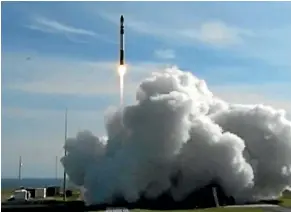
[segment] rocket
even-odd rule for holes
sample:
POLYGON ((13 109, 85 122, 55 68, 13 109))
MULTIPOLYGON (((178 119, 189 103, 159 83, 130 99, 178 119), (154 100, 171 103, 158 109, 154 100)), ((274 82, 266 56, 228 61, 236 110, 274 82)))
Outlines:
POLYGON ((123 15, 121 15, 120 20, 120 58, 119 65, 123 65, 125 64, 124 57, 125 56, 124 53, 124 19, 123 15))

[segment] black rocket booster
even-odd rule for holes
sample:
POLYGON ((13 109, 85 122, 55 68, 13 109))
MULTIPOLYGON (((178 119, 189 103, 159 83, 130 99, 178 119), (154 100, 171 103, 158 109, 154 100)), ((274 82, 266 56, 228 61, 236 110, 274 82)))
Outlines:
POLYGON ((120 20, 120 65, 124 65, 124 61, 125 63, 124 58, 124 19, 123 15, 121 15, 120 20))

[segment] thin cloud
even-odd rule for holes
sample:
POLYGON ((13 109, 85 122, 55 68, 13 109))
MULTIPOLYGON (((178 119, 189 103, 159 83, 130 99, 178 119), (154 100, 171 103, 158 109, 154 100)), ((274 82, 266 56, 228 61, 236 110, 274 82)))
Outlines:
POLYGON ((229 26, 224 23, 220 21, 216 21, 212 22, 206 22, 201 24, 198 28, 182 30, 180 33, 184 36, 190 38, 196 39, 202 42, 214 45, 226 46, 228 45, 242 43, 243 41, 243 37, 246 36, 252 36, 254 35, 251 31, 239 28, 229 26))
POLYGON ((28 29, 39 31, 44 33, 48 33, 62 35, 72 42, 77 43, 90 43, 90 38, 97 39, 99 39, 105 42, 113 44, 117 44, 116 40, 113 40, 102 34, 97 33, 91 30, 76 27, 53 20, 46 18, 42 17, 38 17, 34 19, 30 25, 25 25, 25 27, 30 28, 28 29))
MULTIPOLYGON (((245 37, 255 36, 255 33, 250 30, 234 26, 229 25, 226 23, 219 20, 208 21, 192 24, 187 23, 187 24, 177 22, 177 21, 168 20, 168 23, 162 23, 157 20, 154 22, 150 22, 150 20, 142 20, 137 18, 132 15, 128 14, 126 17, 126 26, 130 29, 138 33, 158 38, 164 41, 169 42, 174 45, 190 45, 196 43, 201 43, 214 46, 229 46, 243 43, 245 37)), ((102 18, 115 24, 119 23, 115 20, 118 20, 118 15, 111 13, 106 13, 100 12, 99 14, 102 18)))
POLYGON ((35 22, 28 26, 30 29, 50 33, 57 33, 72 34, 81 35, 94 36, 98 35, 95 32, 88 30, 67 25, 54 20, 50 20, 46 18, 40 17, 37 18, 33 20, 35 22))
POLYGON ((174 50, 170 49, 159 49, 154 52, 154 56, 160 59, 174 59, 176 57, 175 52, 174 50))

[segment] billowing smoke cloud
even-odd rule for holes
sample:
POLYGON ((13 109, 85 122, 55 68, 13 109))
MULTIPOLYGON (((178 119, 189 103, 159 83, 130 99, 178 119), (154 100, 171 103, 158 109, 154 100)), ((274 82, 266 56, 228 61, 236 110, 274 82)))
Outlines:
POLYGON ((221 185, 227 194, 232 196, 238 200, 250 200, 277 196, 291 184, 291 122, 286 120, 284 111, 261 105, 244 105, 230 104, 217 98, 209 91, 205 82, 188 73, 172 68, 159 73, 153 73, 151 77, 143 81, 138 88, 136 99, 136 104, 109 112, 106 116, 106 125, 108 138, 99 138, 88 132, 81 132, 74 138, 68 139, 65 146, 69 154, 62 161, 71 181, 85 189, 85 199, 88 204, 110 202, 117 195, 122 195, 128 202, 137 201, 142 191, 148 198, 154 198, 169 190, 175 200, 181 200, 194 190, 215 180, 221 185), (173 175, 180 176, 176 185, 172 186, 171 179, 173 175))

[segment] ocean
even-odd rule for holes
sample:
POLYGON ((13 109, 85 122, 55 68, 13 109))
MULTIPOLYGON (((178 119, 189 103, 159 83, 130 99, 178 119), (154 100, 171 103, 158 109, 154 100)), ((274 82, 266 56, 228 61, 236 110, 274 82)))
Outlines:
MULTIPOLYGON (((18 179, 1 179, 1 189, 13 189, 21 187, 19 186, 28 187, 32 187, 36 188, 37 187, 56 186, 62 186, 63 180, 61 179, 54 179, 46 178, 48 179, 42 178, 35 178, 37 179, 29 178, 25 178, 20 180, 18 179)), ((68 181, 67 185, 68 187, 72 187, 72 184, 68 181)))

